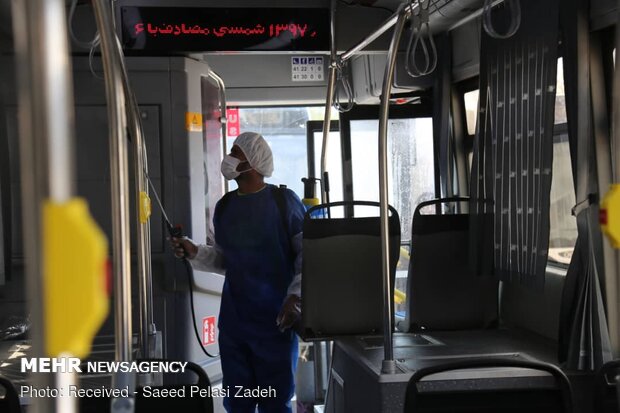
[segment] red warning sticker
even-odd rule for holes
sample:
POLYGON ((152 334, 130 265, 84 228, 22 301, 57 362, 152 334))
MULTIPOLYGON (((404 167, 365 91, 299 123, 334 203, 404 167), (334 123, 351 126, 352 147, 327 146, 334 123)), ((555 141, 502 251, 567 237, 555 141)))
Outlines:
POLYGON ((216 332, 216 316, 210 316, 208 317, 204 317, 202 321, 202 342, 204 346, 216 343, 215 342, 216 332))
POLYGON ((238 108, 228 107, 226 112, 227 118, 227 136, 232 138, 238 136, 240 133, 240 127, 239 110, 238 108))

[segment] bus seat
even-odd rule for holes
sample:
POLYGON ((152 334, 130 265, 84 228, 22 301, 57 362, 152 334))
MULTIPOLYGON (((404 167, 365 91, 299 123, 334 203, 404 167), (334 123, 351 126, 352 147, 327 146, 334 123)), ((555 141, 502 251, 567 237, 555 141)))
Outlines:
POLYGON ((537 413, 571 413, 573 409, 571 385, 566 375, 554 365, 520 358, 508 359, 482 357, 437 365, 420 369, 413 374, 408 383, 406 391, 404 412, 427 413, 514 413, 518 412, 537 413), (433 378, 428 376, 440 373, 443 375, 447 372, 455 373, 459 369, 458 379, 451 375, 444 379, 437 376, 433 378), (555 380, 555 386, 545 382, 541 372, 550 374, 555 380), (517 370, 513 376, 506 368, 535 370, 531 376, 524 375, 524 370, 517 370), (470 376, 464 369, 484 369, 484 371, 472 371, 470 376), (507 380, 505 386, 498 380, 499 376, 507 380), (492 371, 500 368, 505 371, 492 371), (461 379, 465 383, 458 383, 461 379))
MULTIPOLYGON (((345 207, 356 210, 360 206, 366 209, 370 207, 374 214, 379 215, 378 202, 354 201, 352 202, 338 202, 316 206, 308 210, 305 217, 303 227, 302 300, 302 318, 300 334, 305 340, 322 340, 337 336, 363 334, 380 334, 383 326, 383 288, 380 221, 379 216, 336 218, 314 218, 315 213, 326 208, 345 207)), ((392 297, 396 268, 400 247, 400 223, 398 214, 394 208, 389 207, 390 259, 390 274, 392 281, 392 297)))
POLYGON ((3 395, 0 399, 0 412, 11 413, 21 413, 21 408, 18 393, 10 381, 6 378, 0 377, 0 388, 4 389, 3 395))
MULTIPOLYGON (((489 328, 497 325, 498 315, 498 281, 490 276, 481 276, 474 271, 470 262, 470 215, 462 213, 437 215, 420 213, 422 208, 452 202, 467 202, 469 198, 447 198, 422 202, 416 208, 412 222, 411 254, 407 284, 407 311, 404 322, 399 326, 403 331, 412 332, 423 330, 456 330, 489 328)), ((486 263, 477 263, 479 268, 487 268, 486 263)), ((487 259, 493 254, 485 254, 487 259)))
POLYGON ((171 384, 167 384, 160 386, 151 386, 152 391, 159 390, 157 391, 166 390, 167 391, 184 389, 185 397, 146 397, 144 394, 144 388, 140 387, 136 389, 135 413, 160 412, 183 412, 214 413, 213 399, 210 390, 210 380, 202 368, 198 365, 192 362, 187 362, 186 369, 198 377, 196 383, 171 384), (195 388, 204 389, 208 397, 205 397, 197 395, 191 396, 190 390, 192 386, 195 388))
POLYGON ((617 390, 617 383, 620 378, 620 360, 614 360, 603 365, 597 373, 595 381, 594 400, 594 412, 601 413, 617 413, 619 410, 620 404, 619 396, 617 390))

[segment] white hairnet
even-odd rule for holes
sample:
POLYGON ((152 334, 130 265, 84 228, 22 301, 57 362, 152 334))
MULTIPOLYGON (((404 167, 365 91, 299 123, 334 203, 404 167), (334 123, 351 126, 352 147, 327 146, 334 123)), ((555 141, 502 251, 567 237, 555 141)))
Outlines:
POLYGON ((270 147, 263 137, 259 134, 254 132, 243 132, 235 140, 233 144, 238 146, 244 153, 251 167, 265 177, 271 177, 273 170, 273 155, 270 147))

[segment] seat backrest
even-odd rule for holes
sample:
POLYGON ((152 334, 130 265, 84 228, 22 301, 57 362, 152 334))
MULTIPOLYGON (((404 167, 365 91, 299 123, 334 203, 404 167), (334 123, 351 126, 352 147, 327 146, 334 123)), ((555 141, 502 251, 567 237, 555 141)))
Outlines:
POLYGON ((0 398, 0 412, 13 413, 21 413, 21 408, 17 392, 10 381, 6 378, 0 377, 0 385, 4 390, 4 397, 0 398))
MULTIPOLYGON (((472 267, 470 246, 471 238, 469 230, 470 218, 469 214, 422 215, 420 210, 426 206, 437 205, 448 202, 467 202, 468 198, 447 198, 420 203, 416 209, 412 221, 411 255, 407 285, 407 312, 403 329, 410 332, 422 330, 455 330, 488 328, 496 325, 498 317, 498 280, 489 276, 480 276, 472 267)), ((480 267, 484 264, 476 263, 480 267)))
MULTIPOLYGON (((306 214, 303 226, 302 301, 302 324, 300 332, 304 340, 325 339, 336 336, 363 334, 377 334, 382 331, 383 321, 383 286, 380 220, 379 216, 344 218, 312 218, 311 214, 318 209, 325 209, 328 205, 320 205, 310 209, 306 214)), ((397 212, 391 207, 389 220, 391 296, 393 298, 393 287, 400 246, 400 222, 397 212)), ((355 201, 353 202, 339 202, 328 204, 330 208, 355 205, 374 207, 379 214, 378 203, 372 202, 355 201)))
POLYGON ((594 406, 594 412, 601 413, 617 413, 620 409, 620 395, 618 392, 618 380, 620 380, 620 360, 614 360, 603 365, 597 373, 595 381, 594 406))
POLYGON ((135 409, 136 413, 158 412, 181 412, 214 413, 212 393, 210 390, 210 380, 202 368, 198 365, 191 362, 187 362, 186 369, 197 377, 197 381, 187 383, 171 384, 159 386, 150 386, 151 397, 145 394, 143 387, 137 388, 135 409), (177 392, 175 397, 152 397, 156 391, 161 393, 162 390, 177 392))
POLYGON ((515 413, 519 412, 536 413, 572 413, 573 409, 571 385, 565 374, 554 365, 517 358, 506 359, 481 357, 437 365, 421 369, 415 372, 408 383, 405 398, 405 413, 515 413), (479 368, 511 368, 535 370, 529 378, 522 369, 518 375, 521 384, 517 385, 513 378, 505 378, 511 383, 504 387, 486 375, 482 378, 464 378, 460 375, 460 379, 479 381, 480 385, 468 384, 465 389, 459 385, 456 376, 449 375, 435 381, 422 381, 432 375, 439 373, 455 373, 459 370, 479 368), (540 372, 545 372, 554 377, 555 385, 543 382, 540 372))

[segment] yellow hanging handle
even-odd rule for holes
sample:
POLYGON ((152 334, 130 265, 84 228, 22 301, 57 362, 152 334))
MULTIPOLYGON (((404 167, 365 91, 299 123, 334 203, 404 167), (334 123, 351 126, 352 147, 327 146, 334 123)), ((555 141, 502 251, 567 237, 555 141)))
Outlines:
POLYGON ((603 231, 610 241, 614 248, 620 248, 620 184, 612 184, 609 192, 606 194, 601 203, 600 214, 600 223, 603 231))
POLYGON ((63 204, 46 201, 43 208, 43 259, 45 338, 45 351, 51 357, 57 357, 65 352, 81 358, 89 355, 93 339, 106 317, 108 310, 107 240, 89 213, 87 204, 83 199, 75 198, 63 204))
POLYGON ((141 191, 139 195, 140 208, 139 209, 139 219, 141 224, 146 224, 151 216, 152 211, 152 207, 150 198, 146 192, 141 191))

